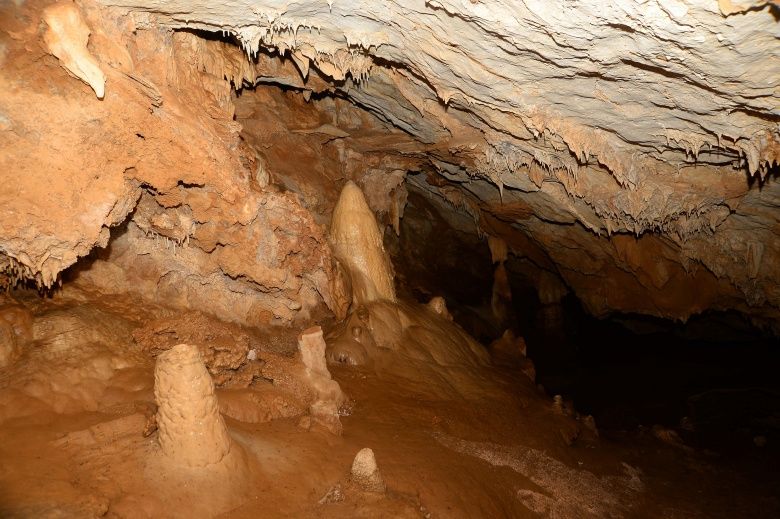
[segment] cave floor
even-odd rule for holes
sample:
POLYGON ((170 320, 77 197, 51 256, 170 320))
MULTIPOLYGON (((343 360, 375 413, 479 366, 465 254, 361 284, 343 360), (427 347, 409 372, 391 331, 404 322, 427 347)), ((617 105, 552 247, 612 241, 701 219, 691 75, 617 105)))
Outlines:
MULTIPOLYGON (((0 517, 20 517, 468 517, 773 517, 780 509, 770 481, 757 482, 746 474, 721 466, 713 455, 652 437, 598 438, 571 413, 557 411, 552 401, 511 364, 449 373, 446 378, 425 380, 354 366, 331 366, 332 373, 352 402, 342 419, 343 433, 337 436, 318 426, 304 427, 300 415, 268 419, 269 414, 243 409, 244 420, 224 417, 232 438, 246 455, 250 469, 248 486, 238 494, 218 485, 204 495, 151 474, 157 433, 143 436, 154 410, 154 360, 134 343, 132 332, 155 317, 175 316, 177 312, 129 298, 115 298, 67 288, 51 298, 20 292, 7 305, 22 306, 31 313, 32 338, 19 359, 0 373, 0 517), (382 494, 363 491, 349 481, 349 470, 355 454, 364 447, 373 449, 388 491, 382 494), (454 375, 457 384, 445 382, 454 375)), ((290 353, 297 331, 283 328, 249 331, 259 347, 290 353)), ((261 392, 268 382, 256 380, 240 391, 261 392)), ((220 399, 237 390, 220 388, 216 393, 220 399)))

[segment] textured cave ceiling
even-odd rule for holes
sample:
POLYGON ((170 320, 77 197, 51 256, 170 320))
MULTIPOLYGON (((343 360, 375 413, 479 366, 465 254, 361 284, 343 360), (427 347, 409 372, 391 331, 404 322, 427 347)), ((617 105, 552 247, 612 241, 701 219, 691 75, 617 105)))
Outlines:
MULTIPOLYGON (((390 211, 388 196, 402 181, 461 215, 450 219, 455 227, 473 221, 472 232, 503 237, 515 254, 529 256, 540 272, 556 274, 595 315, 617 310, 680 318, 711 308, 734 308, 772 322, 780 309, 780 224, 777 216, 780 194, 775 178, 780 157, 780 59, 778 5, 774 2, 731 2, 727 0, 509 1, 196 1, 100 0, 90 16, 93 48, 108 39, 94 10, 136 29, 186 35, 199 68, 240 88, 270 84, 297 93, 316 110, 338 115, 327 124, 299 125, 289 119, 278 124, 337 149, 342 171, 378 191, 371 205, 380 213, 390 211), (346 101, 377 118, 368 126, 343 124, 346 111, 326 100, 346 101), (382 157, 365 166, 367 155, 382 157)), ((33 254, 28 242, 19 239, 4 248, 28 265, 32 272, 40 271, 46 247, 33 254)), ((101 239, 62 238, 80 256, 101 239)), ((123 69, 103 53, 96 52, 104 67, 123 69)), ((119 219, 112 209, 101 224, 111 225, 119 219)), ((285 169, 279 161, 268 168, 285 169)))
POLYGON ((452 154, 482 161, 475 170, 500 183, 505 173, 510 187, 522 166, 535 162, 548 169, 564 169, 575 177, 579 170, 597 166, 609 172, 620 186, 637 188, 653 176, 696 164, 743 167, 748 173, 765 175, 768 165, 777 162, 778 27, 774 6, 725 17, 716 2, 675 0, 599 2, 547 1, 483 2, 478 1, 324 2, 316 1, 242 2, 103 0, 105 4, 151 14, 155 24, 235 34, 248 54, 255 56, 261 47, 292 57, 305 79, 312 64, 351 99, 426 144, 446 142, 452 154), (459 149, 459 140, 483 136, 483 142, 459 149))

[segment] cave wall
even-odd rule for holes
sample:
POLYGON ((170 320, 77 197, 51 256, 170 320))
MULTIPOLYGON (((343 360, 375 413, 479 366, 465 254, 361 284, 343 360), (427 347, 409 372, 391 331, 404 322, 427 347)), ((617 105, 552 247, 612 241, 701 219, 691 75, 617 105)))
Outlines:
POLYGON ((93 4, 80 4, 79 14, 91 30, 89 50, 107 75, 105 97, 98 100, 88 85, 77 80, 51 55, 41 35, 47 25, 41 18, 45 3, 30 2, 18 7, 6 4, 2 18, 4 58, 0 105, 5 126, 0 144, 0 159, 6 187, 0 193, 0 265, 7 286, 25 278, 44 288, 54 285, 60 273, 96 247, 107 247, 113 226, 129 222, 110 250, 77 276, 110 293, 130 291, 180 307, 200 307, 227 319, 251 322, 288 322, 325 301, 335 308, 330 291, 333 264, 322 228, 293 194, 263 190, 254 177, 256 158, 239 137, 240 126, 233 120, 232 88, 223 71, 239 73, 246 64, 239 49, 186 32, 138 27, 129 17, 111 15, 93 4))
POLYGON ((323 232, 342 182, 358 181, 380 221, 398 232, 409 186, 441 201, 450 224, 481 239, 496 235, 541 278, 536 285, 553 295, 573 291, 593 315, 622 311, 682 319, 707 309, 737 309, 771 326, 780 308, 777 163, 780 150, 775 102, 779 72, 777 6, 770 2, 651 1, 646 5, 622 0, 608 7, 585 2, 384 2, 381 7, 362 2, 225 2, 129 0, 80 1, 75 4, 40 1, 4 5, 1 23, 0 169, 9 187, 0 192, 0 268, 5 286, 26 279, 47 287, 56 283, 60 272, 97 247, 107 246, 111 228, 125 222, 127 229, 94 272, 78 276, 107 290, 132 289, 186 306, 214 302, 221 291, 233 295, 211 305, 214 312, 240 320, 289 322, 323 302, 336 312, 345 304, 335 296, 333 262, 323 232), (83 24, 65 55, 53 36, 52 8, 72 5, 83 24))

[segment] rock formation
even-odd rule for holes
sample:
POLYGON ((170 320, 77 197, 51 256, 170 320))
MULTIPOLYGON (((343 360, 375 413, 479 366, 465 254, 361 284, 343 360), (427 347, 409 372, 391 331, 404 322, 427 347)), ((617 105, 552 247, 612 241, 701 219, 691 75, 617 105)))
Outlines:
POLYGON ((306 376, 316 396, 310 407, 311 416, 319 423, 335 434, 340 434, 342 429, 339 417, 340 408, 345 402, 345 397, 338 383, 332 379, 327 367, 325 354, 326 344, 323 337, 323 333, 320 327, 313 327, 302 332, 298 339, 299 350, 305 369, 306 376))
POLYGON ((156 423, 157 427, 157 442, 146 446, 143 478, 163 496, 169 496, 170 501, 162 505, 166 515, 177 517, 191 517, 197 515, 212 517, 227 512, 246 500, 252 491, 253 460, 239 443, 232 439, 221 415, 213 383, 200 354, 199 348, 195 345, 179 344, 158 355, 154 371, 154 394, 157 405, 156 423))
POLYGON ((13 363, 19 355, 20 351, 13 328, 7 323, 0 320, 0 368, 6 367, 13 363))
POLYGON ((158 356, 155 371, 155 397, 158 407, 157 421, 161 451, 174 463, 190 467, 203 467, 220 462, 231 451, 231 441, 219 412, 219 407, 214 391, 214 385, 195 345, 179 344, 158 356))
POLYGON ((430 310, 448 320, 453 320, 452 316, 448 310, 445 299, 440 296, 435 296, 429 301, 427 305, 430 310))
MULTIPOLYGON (((532 257, 564 280, 596 315, 619 309, 682 318, 708 308, 739 307, 760 317, 778 306, 773 271, 775 249, 768 247, 758 262, 749 242, 772 243, 774 217, 759 208, 776 196, 770 172, 777 159, 777 131, 771 119, 777 27, 767 3, 745 10, 696 0, 646 8, 626 0, 604 11, 583 3, 502 2, 498 4, 437 2, 427 5, 425 23, 402 1, 391 2, 381 16, 367 3, 352 5, 299 3, 285 8, 260 7, 250 16, 242 6, 227 11, 176 1, 163 6, 143 0, 105 1, 170 28, 218 29, 231 33, 252 56, 258 53, 255 77, 292 86, 307 97, 333 89, 405 132, 403 157, 369 137, 347 154, 359 162, 371 153, 388 156, 369 168, 390 174, 410 158, 435 170, 441 178, 434 183, 415 181, 416 187, 438 197, 460 200, 460 207, 478 219, 478 230, 505 238, 511 249, 532 257), (294 67, 266 69, 264 51, 290 53, 294 67), (678 292, 698 294, 683 302, 672 302, 664 293, 670 282, 685 287, 678 292), (592 263, 586 266, 567 250, 587 249, 592 263), (747 227, 761 236, 747 241, 739 230, 747 227), (629 240, 637 241, 628 258, 621 244, 629 240), (518 230, 534 245, 521 248, 518 230), (750 186, 771 179, 760 194, 750 186), (644 259, 661 257, 654 267, 644 259), (616 296, 618 285, 629 297, 616 296), (306 24, 316 18, 317 31, 306 24), (504 224, 513 217, 514 231, 504 224), (611 280, 626 273, 616 286, 611 280)), ((330 132, 324 141, 344 149, 344 135, 330 132)))
POLYGON ((330 230, 330 239, 335 255, 347 269, 351 281, 353 304, 360 305, 379 300, 395 301, 395 290, 391 265, 383 244, 383 237, 377 226, 374 214, 369 207, 360 188, 352 182, 347 182, 343 188, 333 212, 330 230))
POLYGON ((386 488, 385 483, 380 472, 372 449, 368 448, 363 448, 355 456, 351 469, 351 480, 364 490, 371 492, 385 492, 386 488))
POLYGON ((3 304, 0 298, 0 367, 6 367, 15 361, 22 352, 22 350, 33 339, 32 317, 29 311, 23 306, 10 302, 3 304))
POLYGON ((75 4, 64 2, 48 7, 44 12, 43 18, 49 28, 44 36, 44 40, 51 53, 57 57, 64 68, 69 72, 89 85, 94 91, 98 99, 104 99, 106 78, 100 67, 98 61, 92 56, 87 48, 88 39, 90 32, 75 4))
POLYGON ((158 356, 179 344, 184 343, 198 347, 201 360, 208 370, 210 376, 217 387, 232 386, 246 387, 252 382, 253 374, 246 366, 252 340, 248 334, 237 325, 224 322, 197 312, 189 312, 170 317, 153 320, 146 325, 133 331, 134 342, 146 353, 152 356, 158 356))
MULTIPOLYGON (((566 391, 542 382, 560 396, 552 401, 536 386, 536 372, 512 316, 532 322, 545 340, 527 334, 531 355, 582 331, 566 312, 571 304, 597 317, 626 314, 683 321, 700 313, 722 310, 780 336, 780 44, 777 0, 386 0, 230 0, 20 0, 0 3, 0 293, 0 349, 0 460, 0 516, 144 517, 254 516, 273 511, 289 517, 373 515, 466 517, 547 514, 568 517, 713 515, 749 481, 690 458, 681 477, 678 451, 665 474, 654 458, 646 477, 622 462, 649 452, 597 450, 594 419, 579 416, 566 391), (387 492, 371 448, 354 458, 349 484, 343 479, 352 454, 367 444, 376 448, 394 490, 387 492), (675 486, 674 475, 687 480, 692 470, 711 483, 708 495, 675 486), (656 499, 659 487, 676 489, 656 499)), ((732 517, 767 511, 774 495, 764 502, 743 498, 732 517)), ((756 429, 749 440, 772 451, 774 433, 756 429)))
POLYGON ((430 365, 451 366, 474 366, 483 363, 486 358, 485 350, 454 323, 443 298, 435 296, 426 306, 396 301, 391 262, 384 248, 374 215, 369 208, 361 191, 355 184, 348 182, 344 187, 334 210, 330 233, 335 255, 346 267, 353 287, 352 311, 329 338, 328 358, 333 362, 351 365, 380 364, 383 370, 398 368, 412 372, 417 368, 403 366, 406 362, 421 363, 421 370, 430 369, 430 365))
POLYGON ((535 381, 536 377, 536 370, 533 361, 527 357, 527 346, 523 337, 517 336, 511 329, 507 329, 502 336, 491 343, 489 348, 495 364, 507 364, 519 370, 528 377, 531 381, 535 381))
POLYGON ((501 326, 507 323, 511 310, 511 303, 512 295, 508 275, 505 264, 508 257, 508 247, 505 241, 491 236, 488 239, 488 244, 491 252, 491 256, 494 267, 491 307, 494 317, 501 326))
MULTIPOLYGON (((383 371, 399 369, 408 374, 421 370, 425 372, 444 367, 473 368, 488 363, 488 355, 484 347, 474 340, 446 315, 436 312, 441 306, 431 307, 415 303, 379 301, 358 308, 339 326, 332 333, 328 340, 327 356, 331 362, 352 365, 372 365, 383 371)), ((416 372, 415 377, 426 377, 416 372)))
MULTIPOLYGON (((424 22, 406 1, 394 0, 379 14, 370 3, 300 2, 283 8, 271 6, 216 8, 186 1, 86 0, 74 4, 37 2, 3 8, 28 17, 4 16, 4 62, 0 122, 4 135, 0 169, 10 176, 0 206, 0 270, 12 280, 26 279, 51 287, 64 269, 110 239, 109 228, 124 222, 144 193, 160 207, 141 206, 130 226, 181 251, 182 243, 196 250, 181 261, 157 257, 161 288, 180 286, 176 298, 189 308, 212 298, 207 289, 228 286, 237 299, 216 310, 222 315, 233 302, 242 305, 241 321, 276 320, 289 323, 323 301, 343 316, 332 260, 319 243, 292 244, 280 227, 273 237, 255 231, 276 217, 261 201, 283 211, 298 202, 269 192, 277 182, 301 192, 302 215, 284 225, 317 235, 305 212, 323 224, 335 202, 337 177, 354 180, 368 191, 370 207, 397 229, 410 191, 440 201, 453 228, 466 216, 470 232, 502 238, 510 250, 573 291, 591 313, 632 312, 682 319, 709 309, 736 309, 771 327, 780 308, 776 219, 778 140, 773 101, 778 74, 777 29, 769 2, 752 5, 694 0, 652 3, 651 8, 626 0, 604 10, 583 2, 435 2, 426 4, 424 22), (53 53, 67 70, 100 91, 105 77, 113 94, 98 103, 77 84, 63 83, 55 96, 35 79, 20 88, 13 75, 59 77, 31 48, 53 53), (257 84, 289 87, 287 96, 259 92, 231 99, 230 88, 257 84), (256 243, 265 268, 250 268, 239 244, 247 239, 256 243), (171 269, 193 271, 186 288, 172 278, 171 269), (308 251, 311 270, 295 263, 299 246, 308 251), (243 198, 249 184, 266 194, 255 202, 243 198), (45 135, 54 153, 42 153, 38 135, 45 135), (258 292, 266 295, 253 309, 247 301, 258 292), (43 38, 31 28, 47 19, 43 38), (280 279, 279 270, 294 270, 301 275, 280 279), (27 206, 41 209, 20 223, 27 206), (18 157, 25 157, 24 172, 16 177, 18 157), (295 117, 269 124, 285 111, 295 117), (259 118, 252 103, 268 107, 259 118), (198 29, 219 38, 200 38, 198 29), (47 105, 45 117, 33 107, 47 105), (269 296, 281 288, 282 301, 269 296), (282 128, 269 140, 269 128, 282 128)), ((148 247, 135 232, 131 248, 148 247)))

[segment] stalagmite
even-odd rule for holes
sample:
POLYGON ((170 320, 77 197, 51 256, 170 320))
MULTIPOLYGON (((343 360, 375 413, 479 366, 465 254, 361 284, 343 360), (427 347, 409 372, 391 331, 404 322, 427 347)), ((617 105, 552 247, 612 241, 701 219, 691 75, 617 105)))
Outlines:
POLYGON ((157 357, 154 392, 158 407, 157 421, 159 432, 159 441, 162 452, 176 464, 191 467, 204 467, 221 461, 231 450, 230 438, 220 414, 212 380, 202 360, 197 346, 180 343, 157 357))
POLYGON ((508 246, 504 240, 492 236, 488 238, 488 245, 490 249, 492 261, 496 266, 494 272, 494 280, 492 294, 491 305, 494 317, 502 324, 506 322, 510 311, 512 296, 505 264, 508 257, 508 246))
POLYGON ((592 517, 780 516, 780 501, 772 481, 780 462, 778 407, 780 350, 780 0, 617 0, 609 3, 566 0, 293 0, 12 0, 0 8, 0 517, 216 518, 221 517, 592 517))
POLYGON ((448 309, 444 298, 440 296, 434 296, 428 303, 427 305, 430 310, 448 320, 452 321, 453 318, 448 309))
POLYGON ((380 472, 372 449, 368 448, 363 448, 357 454, 354 459, 351 470, 351 480, 366 491, 383 493, 386 489, 385 483, 380 472))
POLYGON ((335 434, 340 434, 342 429, 339 417, 339 409, 345 399, 339 384, 331 378, 331 375, 327 368, 325 354, 326 344, 324 340, 322 330, 318 325, 304 331, 298 338, 299 349, 306 371, 306 376, 316 395, 316 399, 310 407, 311 416, 319 423, 335 434))
POLYGON ((87 46, 90 30, 82 18, 80 12, 74 3, 66 2, 48 7, 44 12, 44 19, 49 27, 43 38, 50 52, 59 59, 62 66, 69 72, 89 85, 95 92, 96 96, 100 99, 104 99, 106 77, 96 60, 88 50, 87 46))
POLYGON ((8 324, 0 320, 0 368, 4 368, 12 364, 18 355, 19 351, 15 335, 12 327, 8 324))
POLYGON ((343 188, 333 213, 330 232, 330 240, 336 256, 350 274, 352 287, 353 304, 360 305, 383 299, 396 302, 394 283, 390 261, 384 247, 381 233, 377 225, 375 217, 368 205, 362 192, 358 186, 350 181, 343 188))

